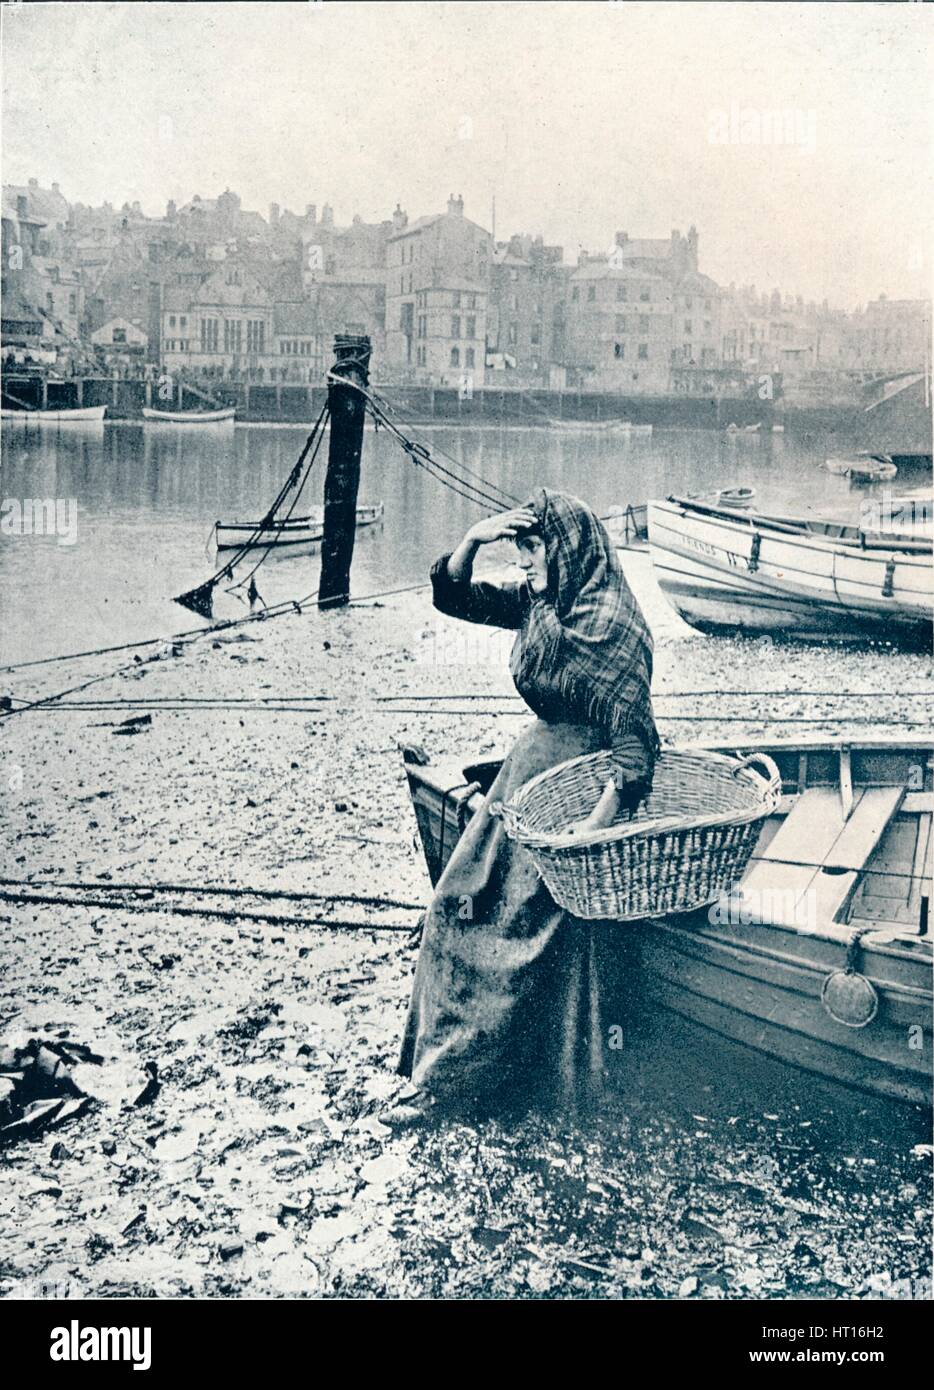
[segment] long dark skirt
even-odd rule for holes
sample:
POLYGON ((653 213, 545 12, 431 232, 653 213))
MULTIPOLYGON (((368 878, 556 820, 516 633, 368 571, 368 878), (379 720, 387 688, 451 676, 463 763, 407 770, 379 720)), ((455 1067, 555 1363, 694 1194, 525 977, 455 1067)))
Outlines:
MULTIPOLYGON (((505 800, 531 777, 567 759, 606 746, 595 731, 583 725, 537 721, 520 736, 446 866, 427 912, 398 1070, 440 1100, 462 1107, 538 1102, 582 1102, 599 1095, 605 1081, 607 1037, 619 1006, 616 989, 621 927, 578 919, 556 906, 526 852, 507 837, 500 819, 489 812, 490 803, 505 800)), ((620 749, 635 781, 645 776, 650 767, 640 742, 632 738, 620 749)))

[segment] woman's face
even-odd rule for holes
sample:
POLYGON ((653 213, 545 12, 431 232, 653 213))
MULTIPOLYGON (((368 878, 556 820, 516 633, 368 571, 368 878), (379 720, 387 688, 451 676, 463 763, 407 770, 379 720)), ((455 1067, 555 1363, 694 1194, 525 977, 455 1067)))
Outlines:
POLYGON ((524 572, 529 588, 533 594, 540 595, 547 591, 548 583, 548 576, 546 552, 544 541, 540 536, 533 535, 519 539, 516 543, 518 554, 518 566, 524 572))

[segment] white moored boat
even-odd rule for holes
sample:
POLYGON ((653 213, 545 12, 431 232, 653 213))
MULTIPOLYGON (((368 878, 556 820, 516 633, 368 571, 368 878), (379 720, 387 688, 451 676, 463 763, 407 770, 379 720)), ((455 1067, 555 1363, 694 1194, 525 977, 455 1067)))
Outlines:
POLYGON ((591 433, 621 433, 645 435, 651 435, 654 427, 650 424, 635 424, 622 418, 603 421, 595 421, 549 418, 547 423, 550 428, 558 430, 591 433))
POLYGON ((235 407, 226 407, 203 411, 165 411, 144 407, 142 411, 143 419, 149 422, 177 425, 203 425, 232 424, 235 416, 235 407))
POLYGON ((649 541, 656 577, 668 600, 686 621, 704 630, 780 631, 816 638, 849 638, 871 634, 929 644, 934 613, 934 576, 931 540, 870 533, 842 523, 746 513, 694 500, 673 497, 647 504, 649 541))
POLYGON ((89 407, 53 409, 13 409, 3 408, 0 412, 2 420, 19 421, 25 424, 31 424, 102 423, 105 417, 106 407, 102 405, 89 407))
MULTIPOLYGON (((254 548, 264 548, 274 544, 278 551, 319 543, 323 536, 323 513, 317 512, 313 514, 274 521, 267 526, 259 521, 226 523, 218 521, 215 528, 216 549, 221 550, 238 550, 248 545, 254 548)), ((356 524, 359 529, 379 522, 383 518, 384 503, 377 503, 359 505, 356 510, 356 524)))

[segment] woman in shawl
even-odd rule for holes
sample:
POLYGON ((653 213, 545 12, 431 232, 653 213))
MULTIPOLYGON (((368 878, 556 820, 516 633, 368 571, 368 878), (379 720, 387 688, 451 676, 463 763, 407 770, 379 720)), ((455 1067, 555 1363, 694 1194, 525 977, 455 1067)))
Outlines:
POLYGON ((398 1071, 413 1082, 411 1103, 398 1105, 385 1118, 399 1124, 414 1122, 440 1101, 460 1108, 550 1098, 569 1103, 598 1092, 605 1075, 604 1042, 611 1019, 601 1019, 602 957, 618 934, 571 916, 555 905, 526 852, 506 837, 501 820, 490 810, 535 775, 569 758, 612 746, 619 775, 632 794, 622 799, 635 805, 650 785, 658 744, 651 703, 652 638, 604 526, 588 506, 567 494, 540 488, 529 504, 472 526, 456 550, 437 559, 431 574, 435 607, 450 616, 518 631, 509 666, 518 691, 537 718, 518 739, 439 878, 425 921, 398 1071), (524 581, 499 584, 472 579, 473 560, 480 546, 506 538, 516 541, 524 581))

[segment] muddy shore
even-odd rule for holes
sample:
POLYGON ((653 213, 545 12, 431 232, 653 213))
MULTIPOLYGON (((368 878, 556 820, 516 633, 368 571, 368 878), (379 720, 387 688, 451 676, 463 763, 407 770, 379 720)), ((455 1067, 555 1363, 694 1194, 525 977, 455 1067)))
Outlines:
MULTIPOLYGON (((538 1116, 394 1136, 377 1117, 399 1084, 393 1070, 415 956, 411 931, 429 889, 402 769, 400 744, 419 744, 429 756, 474 758, 510 747, 526 716, 449 696, 512 694, 504 644, 437 617, 425 589, 327 614, 308 612, 161 649, 73 699, 122 702, 119 707, 55 709, 18 715, 0 725, 4 877, 17 880, 209 885, 318 894, 304 914, 359 923, 338 929, 139 911, 0 903, 0 1043, 66 1038, 90 1045, 106 1060, 88 1080, 96 1102, 66 1126, 0 1151, 0 1296, 67 1290, 78 1296, 786 1297, 929 1297, 930 1157, 913 1150, 928 1138, 923 1116, 877 1111, 863 1099, 842 1107, 800 1075, 777 1077, 775 1108, 740 1099, 711 1062, 682 1092, 670 1081, 620 1096, 619 1110, 582 1122, 538 1116), (271 706, 157 708, 178 699, 267 701, 271 706), (134 1106, 147 1063, 157 1064, 158 1090, 134 1106), (353 895, 388 897, 406 906, 360 906, 353 895), (127 733, 117 726, 145 710, 152 720, 127 733), (314 712, 283 704, 320 695, 314 712), (384 710, 385 696, 412 697, 384 710)), ((927 655, 702 637, 682 624, 659 596, 646 555, 631 552, 625 566, 656 635, 655 697, 662 736, 753 744, 765 734, 923 726, 934 671, 927 655)), ((11 675, 9 693, 34 699, 127 663, 129 653, 11 675)))

